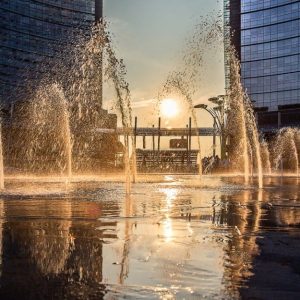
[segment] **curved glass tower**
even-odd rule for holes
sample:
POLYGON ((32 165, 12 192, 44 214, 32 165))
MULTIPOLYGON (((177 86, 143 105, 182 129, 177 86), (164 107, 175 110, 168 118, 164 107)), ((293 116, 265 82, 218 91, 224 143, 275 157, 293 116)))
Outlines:
POLYGON ((269 126, 272 122, 273 127, 281 123, 287 123, 283 125, 300 125, 300 115, 297 111, 300 107, 300 1, 292 0, 232 0, 228 2, 230 8, 231 26, 235 36, 234 42, 240 56, 241 62, 241 73, 243 84, 255 106, 258 112, 259 119, 261 126, 269 126))
POLYGON ((0 3, 0 34, 1 38, 0 45, 0 97, 1 103, 5 105, 14 100, 14 93, 17 86, 22 86, 24 74, 34 68, 47 57, 55 57, 59 53, 58 45, 68 41, 73 28, 89 26, 97 18, 102 17, 102 0, 2 0, 0 3))

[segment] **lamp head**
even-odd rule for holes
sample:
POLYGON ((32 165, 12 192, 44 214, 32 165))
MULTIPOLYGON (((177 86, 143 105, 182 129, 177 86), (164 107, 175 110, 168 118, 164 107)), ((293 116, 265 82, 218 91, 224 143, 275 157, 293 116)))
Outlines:
POLYGON ((219 98, 217 97, 212 97, 207 100, 215 104, 218 104, 219 100, 219 98))
POLYGON ((199 105, 195 105, 194 108, 198 108, 207 109, 208 106, 204 104, 197 104, 199 105))

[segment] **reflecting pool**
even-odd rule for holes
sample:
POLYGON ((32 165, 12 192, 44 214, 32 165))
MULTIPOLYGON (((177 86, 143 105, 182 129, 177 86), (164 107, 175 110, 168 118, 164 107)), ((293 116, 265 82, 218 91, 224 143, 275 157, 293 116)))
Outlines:
POLYGON ((0 250, 1 256, 0 299, 185 299, 299 299, 300 287, 300 194, 299 179, 290 177, 281 178, 271 177, 264 179, 264 189, 257 189, 257 181, 245 186, 241 177, 206 177, 161 175, 141 178, 132 188, 131 196, 126 196, 121 180, 112 181, 108 178, 76 178, 70 183, 48 178, 9 178, 0 199, 0 250))

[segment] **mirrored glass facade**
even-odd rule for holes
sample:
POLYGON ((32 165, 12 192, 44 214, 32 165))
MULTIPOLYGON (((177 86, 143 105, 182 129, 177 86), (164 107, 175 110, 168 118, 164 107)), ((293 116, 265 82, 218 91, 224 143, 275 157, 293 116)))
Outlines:
POLYGON ((300 103, 300 1, 284 0, 241 0, 241 71, 244 85, 250 97, 258 108, 265 107, 272 111, 276 111, 281 106, 300 103))
MULTIPOLYGON (((230 41, 235 47, 239 58, 241 62, 241 76, 244 87, 254 104, 256 111, 259 126, 267 132, 276 128, 288 126, 300 126, 300 0, 224 0, 224 9, 225 31, 226 36, 231 36, 230 41)), ((226 83, 228 87, 229 74, 228 65, 225 64, 226 83)), ((229 39, 225 41, 229 44, 229 39)))
MULTIPOLYGON (((62 45, 65 41, 67 43, 72 31, 75 28, 89 26, 95 19, 95 0, 1 0, 0 5, 0 34, 1 38, 0 45, 0 97, 1 103, 5 104, 13 101, 15 88, 24 84, 24 73, 29 71, 34 68, 47 57, 49 58, 59 55, 59 49, 58 45, 62 45)), ((101 1, 96 0, 96 7, 101 1)))

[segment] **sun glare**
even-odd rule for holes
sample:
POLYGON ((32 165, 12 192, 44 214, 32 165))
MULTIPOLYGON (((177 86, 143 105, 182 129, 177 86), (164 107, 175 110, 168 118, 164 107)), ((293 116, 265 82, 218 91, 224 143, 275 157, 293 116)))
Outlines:
POLYGON ((179 108, 177 103, 176 100, 168 98, 169 99, 166 99, 162 100, 160 107, 160 109, 162 116, 169 118, 171 118, 177 116, 179 112, 179 108))

